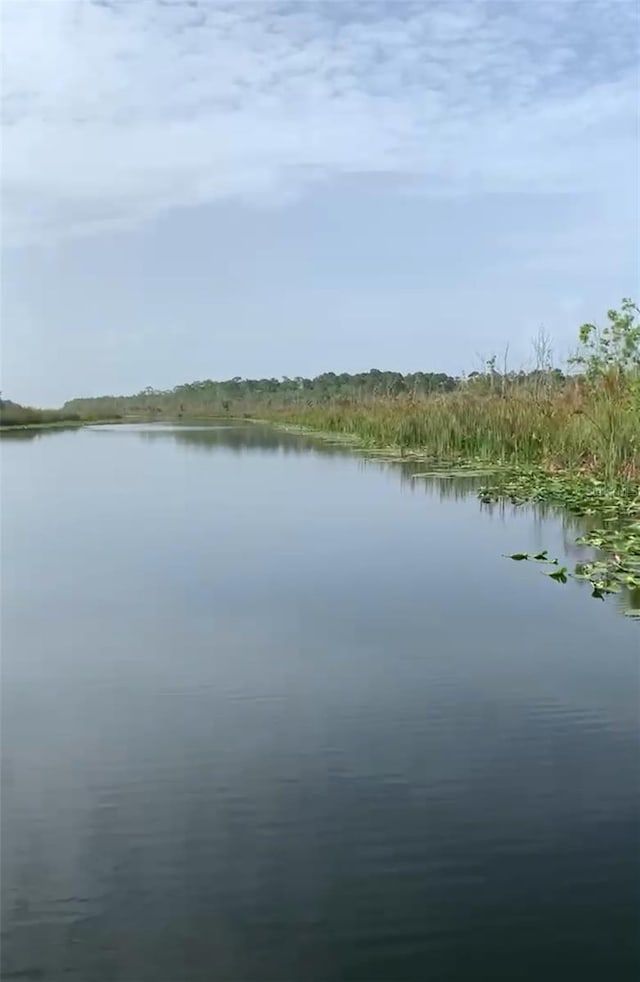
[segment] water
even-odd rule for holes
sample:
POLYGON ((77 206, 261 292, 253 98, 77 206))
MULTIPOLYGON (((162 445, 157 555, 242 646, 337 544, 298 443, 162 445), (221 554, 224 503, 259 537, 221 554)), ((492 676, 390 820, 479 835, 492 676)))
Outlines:
POLYGON ((211 428, 157 426, 100 428, 3 440, 3 775, 3 979, 91 982, 280 982, 494 980, 632 980, 638 976, 638 676, 639 626, 575 584, 556 586, 536 568, 503 560, 501 553, 545 548, 562 556, 575 535, 557 518, 484 512, 464 481, 412 481, 401 470, 307 440, 248 425, 211 428))

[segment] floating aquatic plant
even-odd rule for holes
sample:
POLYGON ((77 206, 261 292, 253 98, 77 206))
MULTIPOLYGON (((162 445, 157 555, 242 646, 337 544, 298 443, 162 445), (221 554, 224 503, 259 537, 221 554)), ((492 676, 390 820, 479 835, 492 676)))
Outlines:
MULTIPOLYGON (((569 578, 589 582, 593 598, 604 600, 607 595, 626 591, 633 594, 640 591, 640 512, 640 489, 632 484, 612 486, 593 480, 583 480, 565 476, 537 474, 522 474, 508 477, 495 487, 480 489, 479 496, 484 503, 507 499, 516 505, 534 501, 551 501, 578 515, 598 515, 606 525, 591 530, 577 540, 575 544, 597 550, 599 555, 595 559, 578 563, 573 571, 559 565, 557 559, 549 559, 547 551, 534 555, 515 553, 508 557, 516 561, 532 561, 546 563, 559 568, 545 574, 558 582, 565 583, 569 578)), ((640 611, 628 610, 629 616, 640 617, 640 611)))

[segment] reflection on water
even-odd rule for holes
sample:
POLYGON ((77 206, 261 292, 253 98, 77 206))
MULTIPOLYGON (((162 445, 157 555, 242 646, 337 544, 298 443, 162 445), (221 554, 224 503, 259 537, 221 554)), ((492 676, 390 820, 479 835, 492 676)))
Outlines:
POLYGON ((13 427, 6 427, 0 431, 0 440, 6 443, 25 443, 34 442, 63 433, 68 434, 80 432, 81 427, 74 425, 65 426, 65 425, 56 424, 54 425, 49 425, 26 427, 17 426, 13 427))
POLYGON ((123 432, 134 433, 141 441, 152 442, 171 440, 185 447, 210 453, 214 449, 221 447, 230 452, 261 451, 271 452, 278 451, 284 454, 298 455, 310 452, 327 456, 335 456, 347 452, 344 446, 298 434, 294 435, 284 430, 264 425, 235 422, 221 423, 211 426, 191 423, 173 424, 133 424, 115 427, 111 426, 96 427, 95 431, 105 437, 112 436, 116 438, 123 432))
POLYGON ((342 447, 253 425, 102 428, 3 442, 2 978, 104 982, 407 980, 630 980, 638 977, 638 826, 637 625, 585 597, 576 583, 557 588, 534 569, 507 563, 501 555, 516 548, 565 555, 579 529, 563 516, 529 509, 481 509, 472 491, 482 478, 410 478, 412 468, 355 456, 342 447))

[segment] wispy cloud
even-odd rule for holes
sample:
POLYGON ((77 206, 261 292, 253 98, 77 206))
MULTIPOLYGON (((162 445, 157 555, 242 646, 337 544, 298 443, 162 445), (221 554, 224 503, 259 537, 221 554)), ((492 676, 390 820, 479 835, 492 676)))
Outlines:
POLYGON ((146 220, 165 210, 233 196, 272 204, 321 182, 349 175, 380 174, 428 193, 511 191, 573 191, 607 193, 613 182, 631 187, 637 156, 637 6, 634 0, 606 2, 291 3, 279 4, 94 0, 6 0, 4 5, 3 126, 4 241, 21 242, 146 220))

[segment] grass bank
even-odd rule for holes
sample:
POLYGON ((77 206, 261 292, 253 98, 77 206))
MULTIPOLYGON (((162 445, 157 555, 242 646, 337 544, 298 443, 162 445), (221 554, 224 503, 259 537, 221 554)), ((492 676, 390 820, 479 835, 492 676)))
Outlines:
POLYGON ((25 429, 39 429, 61 427, 70 427, 99 422, 115 421, 114 416, 110 419, 94 413, 82 413, 65 409, 42 409, 21 405, 13 402, 0 400, 0 431, 6 431, 25 429))
POLYGON ((0 428, 5 429, 14 428, 54 426, 59 425, 80 424, 82 420, 79 414, 62 410, 53 410, 39 409, 6 402, 0 405, 0 428))
POLYGON ((402 451, 417 450, 438 460, 471 460, 520 468, 534 467, 547 472, 563 472, 579 478, 590 475, 610 485, 640 481, 640 309, 632 300, 624 298, 619 309, 609 309, 604 328, 588 322, 579 327, 577 352, 570 362, 576 373, 570 376, 553 369, 548 341, 542 336, 537 343, 537 370, 528 374, 496 371, 496 358, 489 359, 486 371, 462 380, 453 391, 426 394, 420 398, 404 394, 369 399, 300 404, 273 409, 267 415, 316 430, 353 437, 372 447, 393 447, 402 451))
POLYGON ((628 398, 611 398, 607 393, 586 392, 577 381, 561 392, 545 396, 520 391, 502 396, 463 391, 417 400, 399 398, 272 409, 265 414, 268 419, 352 439, 370 448, 393 448, 400 452, 416 452, 437 460, 468 460, 513 467, 537 467, 550 472, 560 471, 600 477, 609 482, 640 481, 640 414, 628 398))

